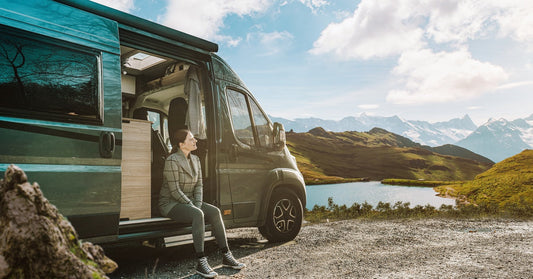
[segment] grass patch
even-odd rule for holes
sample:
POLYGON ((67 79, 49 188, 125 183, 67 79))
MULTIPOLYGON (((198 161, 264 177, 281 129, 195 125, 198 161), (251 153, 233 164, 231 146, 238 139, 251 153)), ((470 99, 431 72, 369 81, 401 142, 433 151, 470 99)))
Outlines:
POLYGON ((533 218, 533 207, 531 204, 521 203, 501 207, 494 203, 486 203, 478 205, 471 204, 443 205, 437 208, 428 204, 424 206, 419 205, 411 207, 409 202, 398 202, 392 205, 390 203, 380 202, 374 207, 366 202, 361 204, 355 203, 349 207, 345 205, 338 205, 334 203, 331 197, 328 200, 328 207, 315 205, 312 210, 304 209, 305 220, 312 223, 316 223, 339 220, 356 219, 362 218, 367 219, 385 219, 443 217, 444 218, 486 218, 490 217, 497 218, 516 218, 529 219, 533 218))
POLYGON ((440 194, 458 198, 476 205, 490 204, 502 208, 517 210, 527 209, 527 207, 533 205, 533 150, 526 150, 499 163, 498 163, 485 172, 480 174, 473 180, 447 185, 439 186, 436 189, 440 194))

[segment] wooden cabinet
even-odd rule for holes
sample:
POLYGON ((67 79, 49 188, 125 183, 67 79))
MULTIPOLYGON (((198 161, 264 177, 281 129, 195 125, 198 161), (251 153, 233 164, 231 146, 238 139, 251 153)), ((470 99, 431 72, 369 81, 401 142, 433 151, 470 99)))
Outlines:
POLYGON ((122 178, 121 201, 121 209, 120 218, 129 218, 129 220, 151 218, 151 121, 124 118, 122 122, 122 128, 123 132, 122 139, 122 178))

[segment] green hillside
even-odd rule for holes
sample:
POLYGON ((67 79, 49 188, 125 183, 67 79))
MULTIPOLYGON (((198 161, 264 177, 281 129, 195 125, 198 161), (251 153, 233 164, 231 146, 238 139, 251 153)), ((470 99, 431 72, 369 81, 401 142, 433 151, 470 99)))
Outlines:
POLYGON ((471 180, 478 174, 488 169, 492 164, 484 163, 469 159, 439 154, 406 138, 382 129, 375 128, 368 132, 328 132, 321 128, 315 128, 306 133, 297 133, 291 132, 287 133, 287 144, 293 155, 297 158, 298 164, 308 184, 312 184, 340 181, 344 178, 378 180, 391 178, 437 180, 471 180))
POLYGON ((468 202, 479 205, 482 204, 497 204, 503 208, 510 206, 516 207, 517 206, 533 206, 533 150, 526 150, 516 155, 498 163, 488 170, 476 176, 474 180, 458 185, 449 185, 436 188, 442 195, 449 195, 462 198, 468 202))

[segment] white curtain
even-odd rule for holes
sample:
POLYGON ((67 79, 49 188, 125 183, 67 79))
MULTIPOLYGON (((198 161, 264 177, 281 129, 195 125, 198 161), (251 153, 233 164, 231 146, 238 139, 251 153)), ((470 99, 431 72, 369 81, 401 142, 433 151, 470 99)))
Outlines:
POLYGON ((199 139, 206 139, 206 127, 205 122, 204 113, 202 109, 202 96, 200 86, 200 80, 198 75, 198 71, 197 67, 190 66, 188 70, 187 75, 185 86, 185 93, 188 97, 189 101, 188 108, 187 122, 189 123, 188 127, 195 137, 199 139))

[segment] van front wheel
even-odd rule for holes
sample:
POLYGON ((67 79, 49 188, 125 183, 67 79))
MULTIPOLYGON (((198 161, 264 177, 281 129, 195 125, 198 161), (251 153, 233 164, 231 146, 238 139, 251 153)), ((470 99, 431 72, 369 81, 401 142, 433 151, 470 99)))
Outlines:
POLYGON ((262 235, 271 242, 285 242, 294 239, 299 232, 302 224, 303 216, 303 208, 300 199, 291 191, 282 187, 274 192, 269 203, 265 224, 264 226, 259 227, 259 230, 262 235))

